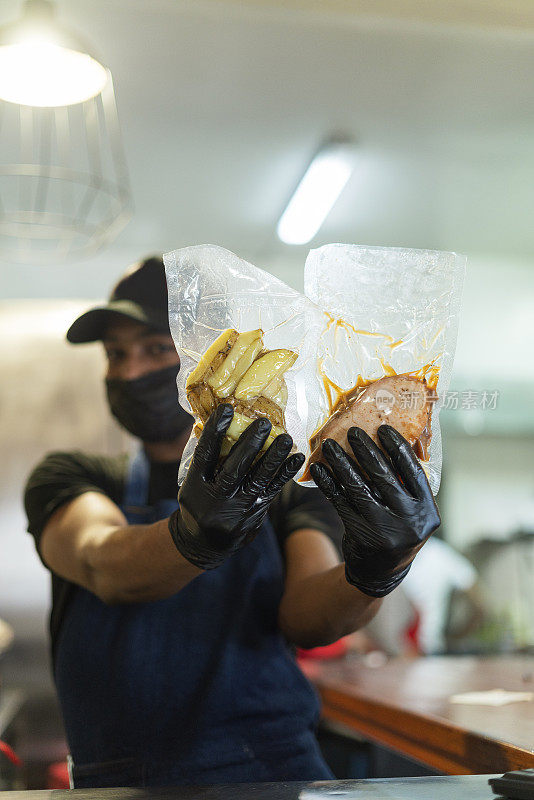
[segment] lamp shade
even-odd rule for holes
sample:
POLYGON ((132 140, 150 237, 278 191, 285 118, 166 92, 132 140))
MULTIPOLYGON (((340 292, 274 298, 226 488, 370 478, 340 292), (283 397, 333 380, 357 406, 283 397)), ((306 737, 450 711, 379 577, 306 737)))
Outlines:
POLYGON ((131 216, 132 206, 128 175, 118 120, 111 73, 78 38, 56 23, 53 6, 46 0, 27 0, 21 20, 0 31, 0 135, 2 139, 0 158, 0 257, 6 261, 33 263, 58 263, 70 257, 89 255, 114 238, 131 216))

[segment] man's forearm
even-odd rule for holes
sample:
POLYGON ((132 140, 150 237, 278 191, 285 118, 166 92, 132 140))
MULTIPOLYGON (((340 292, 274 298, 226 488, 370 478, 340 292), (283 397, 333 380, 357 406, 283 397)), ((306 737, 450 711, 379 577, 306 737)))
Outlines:
POLYGON ((282 599, 279 610, 279 625, 286 638, 298 646, 305 648, 327 645, 362 627, 372 619, 380 606, 380 599, 369 597, 347 583, 345 576, 344 564, 340 564, 327 571, 307 577, 287 590, 282 599))
POLYGON ((147 602, 165 598, 179 591, 202 572, 183 557, 175 547, 168 529, 168 519, 148 525, 130 525, 122 527, 102 528, 87 532, 87 544, 85 548, 85 557, 92 591, 107 603, 147 602))

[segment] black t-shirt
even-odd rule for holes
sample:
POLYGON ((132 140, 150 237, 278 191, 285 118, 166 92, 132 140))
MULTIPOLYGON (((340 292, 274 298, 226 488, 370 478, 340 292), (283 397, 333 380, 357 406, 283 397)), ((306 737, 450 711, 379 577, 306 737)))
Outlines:
MULTIPOLYGON (((118 505, 122 504, 129 458, 125 455, 113 457, 88 455, 79 451, 69 452, 57 452, 47 455, 31 474, 26 485, 24 500, 28 521, 28 531, 34 538, 39 556, 41 534, 50 516, 62 505, 89 491, 97 491, 106 495, 118 505)), ((270 506, 269 516, 284 556, 284 542, 291 533, 301 528, 311 528, 322 531, 331 539, 341 553, 342 523, 334 508, 317 489, 307 489, 290 480, 270 506)), ((148 503, 153 506, 158 500, 176 497, 178 463, 151 463, 150 470, 148 503)), ((62 622, 75 585, 52 572, 52 603, 50 626, 53 653, 62 622)))

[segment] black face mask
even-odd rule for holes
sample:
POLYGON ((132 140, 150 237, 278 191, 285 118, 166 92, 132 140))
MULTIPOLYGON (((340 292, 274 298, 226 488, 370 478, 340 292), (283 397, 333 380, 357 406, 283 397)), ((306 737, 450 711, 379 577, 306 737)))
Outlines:
POLYGON ((193 417, 180 407, 178 400, 176 382, 179 366, 173 365, 170 367, 162 369, 132 380, 125 380, 116 378, 106 379, 107 397, 112 414, 127 431, 146 442, 161 442, 174 440, 189 426, 193 423, 193 417))

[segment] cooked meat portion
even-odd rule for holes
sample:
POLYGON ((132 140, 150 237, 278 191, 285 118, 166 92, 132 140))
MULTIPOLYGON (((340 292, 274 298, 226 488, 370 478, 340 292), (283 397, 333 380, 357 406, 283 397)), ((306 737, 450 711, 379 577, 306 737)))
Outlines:
POLYGON ((321 443, 328 438, 335 439, 347 452, 352 453, 346 437, 349 428, 355 426, 362 428, 378 444, 377 430, 380 425, 387 424, 398 430, 418 451, 419 457, 426 458, 426 447, 430 440, 430 421, 433 396, 425 381, 413 377, 400 375, 378 379, 364 388, 360 388, 352 398, 344 401, 341 406, 312 438, 310 442, 312 454, 307 465, 321 460, 321 443))

